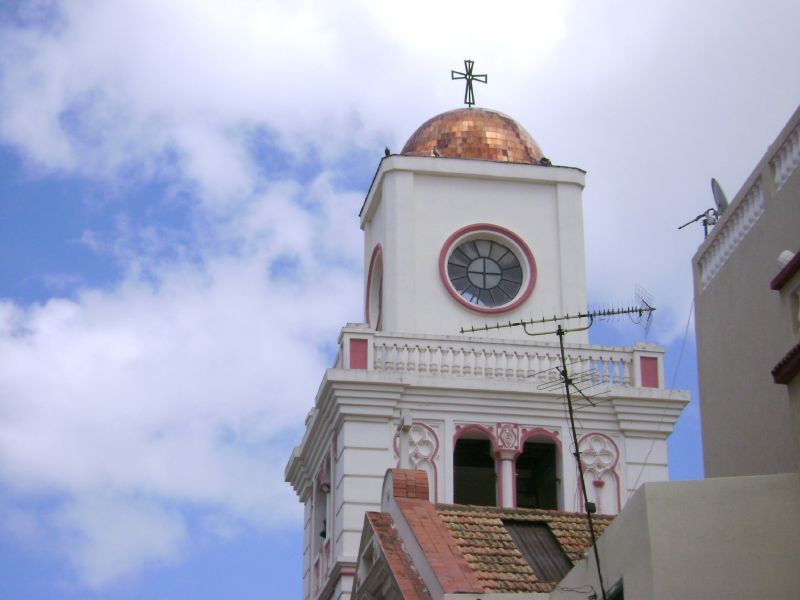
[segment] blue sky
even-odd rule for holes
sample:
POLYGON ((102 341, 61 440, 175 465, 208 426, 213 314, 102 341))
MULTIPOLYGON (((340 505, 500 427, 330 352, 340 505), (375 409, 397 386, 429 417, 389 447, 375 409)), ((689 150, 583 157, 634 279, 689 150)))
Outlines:
MULTIPOLYGON (((448 74, 470 56, 490 83, 476 89, 478 105, 508 112, 529 130, 553 162, 586 168, 585 227, 590 297, 597 304, 630 300, 637 283, 652 292, 659 312, 649 338, 668 347, 667 380, 694 394, 670 441, 671 473, 676 479, 702 476, 691 304, 691 256, 702 238, 701 228, 675 228, 712 205, 708 180, 715 175, 732 198, 800 100, 800 51, 793 28, 800 16, 797 2, 721 2, 622 3, 520 2, 490 13, 484 3, 285 2, 281 1, 21 0, 0 4, 0 381, 0 596, 12 598, 295 598, 300 594, 301 510, 282 473, 342 324, 362 318, 362 247, 356 215, 385 146, 397 151, 418 125, 434 114, 459 106, 464 91, 448 74)), ((596 342, 630 344, 643 334, 619 323, 591 332, 596 342)))

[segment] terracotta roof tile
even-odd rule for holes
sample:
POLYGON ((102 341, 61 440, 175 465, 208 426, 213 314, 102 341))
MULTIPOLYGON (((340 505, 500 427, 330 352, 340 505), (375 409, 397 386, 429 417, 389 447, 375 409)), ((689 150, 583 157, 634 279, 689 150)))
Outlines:
MULTIPOLYGON (((524 521, 543 522, 547 524, 566 555, 573 563, 581 557, 591 545, 585 514, 533 509, 503 509, 492 507, 449 505, 437 504, 436 510, 445 526, 452 534, 465 559, 487 592, 551 592, 558 582, 554 581, 540 581, 517 548, 503 523, 505 521, 524 521)), ((603 533, 612 520, 611 516, 595 515, 593 519, 597 536, 603 533)))
POLYGON ((482 582, 473 572, 473 568, 462 552, 451 530, 448 529, 432 503, 426 500, 401 498, 396 498, 395 501, 412 533, 427 559, 445 593, 480 593, 484 591, 482 582))
POLYGON ((367 512, 366 517, 372 528, 385 558, 404 600, 430 600, 430 594, 416 571, 413 567, 403 547, 399 536, 394 526, 392 517, 386 513, 367 512))

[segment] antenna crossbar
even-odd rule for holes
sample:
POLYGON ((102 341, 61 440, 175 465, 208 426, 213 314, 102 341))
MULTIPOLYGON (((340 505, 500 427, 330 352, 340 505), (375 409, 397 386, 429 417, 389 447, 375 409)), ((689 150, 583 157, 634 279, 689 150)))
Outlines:
MULTIPOLYGON (((642 306, 613 308, 583 312, 572 315, 568 314, 560 316, 544 317, 539 319, 535 319, 512 321, 505 323, 496 322, 494 325, 486 324, 482 326, 466 328, 461 327, 460 334, 473 333, 517 327, 526 327, 535 325, 582 319, 589 320, 589 327, 594 319, 611 317, 621 315, 636 315, 642 317, 655 311, 655 308, 644 302, 642 306)), ((555 333, 549 331, 530 335, 541 335, 555 333)), ((575 329, 564 331, 577 331, 575 329)))

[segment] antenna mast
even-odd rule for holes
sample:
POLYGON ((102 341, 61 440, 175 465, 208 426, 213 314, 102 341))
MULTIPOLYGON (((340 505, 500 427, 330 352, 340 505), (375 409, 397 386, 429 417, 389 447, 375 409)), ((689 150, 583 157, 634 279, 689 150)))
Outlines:
POLYGON ((527 335, 534 336, 556 334, 559 340, 561 361, 561 368, 559 372, 562 378, 566 397, 575 459, 577 463, 581 488, 592 547, 594 552, 599 582, 603 600, 607 600, 606 592, 602 574, 599 553, 596 543, 596 538, 592 516, 596 509, 596 505, 588 500, 588 497, 577 436, 570 388, 575 386, 568 373, 564 342, 565 333, 583 331, 591 327, 595 319, 620 315, 629 315, 636 316, 648 323, 655 308, 642 299, 640 307, 617 308, 585 312, 572 315, 555 316, 507 323, 460 329, 461 334, 517 327, 522 327, 527 335), (538 332, 529 331, 528 326, 555 322, 557 329, 538 332), (588 325, 568 329, 563 327, 561 321, 588 319, 588 325))

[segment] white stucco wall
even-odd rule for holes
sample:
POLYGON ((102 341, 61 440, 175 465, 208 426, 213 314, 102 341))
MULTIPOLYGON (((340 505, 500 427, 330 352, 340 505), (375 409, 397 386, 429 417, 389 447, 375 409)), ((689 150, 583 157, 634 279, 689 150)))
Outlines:
MULTIPOLYGON (((383 160, 362 212, 362 227, 365 233, 365 273, 375 245, 382 244, 384 257, 383 327, 386 331, 455 334, 462 327, 481 326, 487 323, 578 312, 586 309, 586 285, 581 195, 584 182, 584 173, 575 168, 509 164, 453 159, 393 156, 383 160), (442 284, 439 273, 439 254, 447 238, 459 229, 479 223, 488 223, 508 229, 522 238, 533 253, 537 272, 535 288, 527 301, 514 310, 497 314, 483 314, 466 308, 453 299, 442 284)), ((527 335, 519 328, 493 333, 493 337, 523 339, 527 335)), ((571 339, 576 342, 588 342, 587 333, 575 333, 571 339)))

